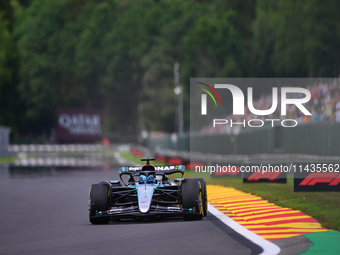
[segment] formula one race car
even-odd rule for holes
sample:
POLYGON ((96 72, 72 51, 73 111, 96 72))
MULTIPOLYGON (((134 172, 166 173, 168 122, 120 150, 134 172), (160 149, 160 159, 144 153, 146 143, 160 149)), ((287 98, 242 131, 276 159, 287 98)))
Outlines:
POLYGON ((146 158, 141 160, 146 161, 146 165, 139 167, 122 167, 119 173, 120 180, 103 181, 98 184, 93 184, 90 189, 89 196, 89 219, 92 224, 106 224, 112 219, 121 219, 128 218, 139 219, 169 217, 182 217, 186 220, 200 220, 208 214, 207 205, 207 197, 206 184, 204 179, 191 179, 183 178, 185 168, 183 165, 173 166, 153 166, 149 162, 155 158, 146 158), (180 173, 182 178, 176 178, 173 183, 169 180, 168 175, 180 173))

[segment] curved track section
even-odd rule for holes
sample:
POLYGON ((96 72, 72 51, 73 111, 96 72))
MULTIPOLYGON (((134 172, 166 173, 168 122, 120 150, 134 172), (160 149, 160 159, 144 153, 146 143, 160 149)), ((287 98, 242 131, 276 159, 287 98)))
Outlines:
POLYGON ((134 253, 143 254, 257 254, 263 252, 259 246, 246 239, 224 224, 213 215, 209 215, 201 221, 184 221, 179 219, 173 220, 140 222, 132 221, 113 222, 108 225, 91 225, 88 220, 88 190, 90 185, 105 179, 112 179, 117 178, 116 166, 109 169, 89 169, 85 170, 65 169, 59 170, 55 168, 42 169, 9 170, 9 174, 4 175, 0 180, 0 230, 0 254, 98 254, 110 252, 117 254, 130 254, 134 253))

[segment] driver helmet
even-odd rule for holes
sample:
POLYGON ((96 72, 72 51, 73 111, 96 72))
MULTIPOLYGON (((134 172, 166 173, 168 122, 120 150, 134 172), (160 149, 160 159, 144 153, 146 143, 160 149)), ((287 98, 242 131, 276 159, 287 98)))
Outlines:
POLYGON ((147 181, 148 184, 154 184, 156 181, 155 176, 153 175, 149 175, 147 181))
POLYGON ((145 175, 141 175, 139 179, 139 184, 144 184, 146 181, 146 176, 145 175))

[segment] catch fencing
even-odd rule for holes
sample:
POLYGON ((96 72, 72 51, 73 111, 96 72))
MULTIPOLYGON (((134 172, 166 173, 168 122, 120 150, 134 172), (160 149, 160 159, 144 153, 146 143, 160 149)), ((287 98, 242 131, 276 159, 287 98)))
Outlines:
POLYGON ((235 135, 215 133, 208 134, 196 133, 186 133, 182 135, 176 134, 175 139, 173 135, 167 135, 160 137, 149 137, 145 140, 143 145, 153 151, 171 150, 182 151, 188 151, 215 154, 222 154, 226 155, 231 154, 245 155, 262 154, 302 154, 326 156, 340 156, 340 123, 311 123, 309 124, 301 124, 295 127, 291 128, 279 126, 272 127, 250 128, 244 128, 239 135, 235 135))

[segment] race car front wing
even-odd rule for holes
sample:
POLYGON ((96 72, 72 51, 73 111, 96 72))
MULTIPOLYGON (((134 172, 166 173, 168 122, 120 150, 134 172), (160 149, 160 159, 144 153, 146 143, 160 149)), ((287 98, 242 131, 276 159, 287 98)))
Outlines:
POLYGON ((144 217, 157 215, 178 216, 188 214, 199 214, 200 212, 194 208, 169 207, 165 206, 153 205, 151 205, 150 210, 146 213, 141 213, 139 210, 138 206, 134 206, 122 208, 112 208, 108 210, 104 211, 99 211, 95 213, 96 214, 90 217, 92 218, 107 217, 114 218, 118 218, 126 216, 129 217, 144 217))

